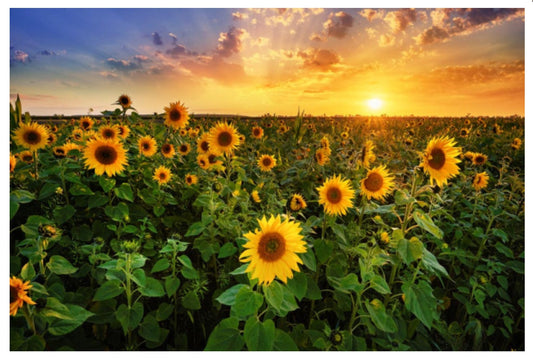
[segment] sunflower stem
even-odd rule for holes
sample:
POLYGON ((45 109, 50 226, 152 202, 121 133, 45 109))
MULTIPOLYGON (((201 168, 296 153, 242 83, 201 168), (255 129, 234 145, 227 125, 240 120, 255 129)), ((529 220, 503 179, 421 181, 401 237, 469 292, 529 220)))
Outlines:
POLYGON ((37 151, 35 151, 33 152, 34 158, 34 177, 36 181, 38 178, 38 155, 37 151))
POLYGON ((359 216, 359 222, 358 220, 359 230, 360 230, 362 226, 362 223, 365 210, 366 206, 366 199, 364 195, 362 195, 361 212, 359 216))
POLYGON ((29 328, 33 331, 34 335, 37 335, 37 333, 34 320, 29 308, 28 304, 24 304, 22 310, 27 323, 29 328))

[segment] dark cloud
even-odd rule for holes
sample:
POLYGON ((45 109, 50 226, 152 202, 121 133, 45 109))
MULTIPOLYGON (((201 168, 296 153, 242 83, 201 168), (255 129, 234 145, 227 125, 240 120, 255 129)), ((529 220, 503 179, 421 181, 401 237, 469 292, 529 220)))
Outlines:
POLYGON ((163 44, 162 40, 160 36, 157 32, 153 32, 155 33, 152 33, 152 38, 154 45, 161 46, 159 45, 163 45, 163 44))
POLYGON ((167 50, 166 53, 168 55, 174 58, 179 58, 180 56, 187 55, 188 53, 187 49, 182 45, 177 44, 172 48, 167 50))
POLYGON ((113 69, 118 70, 116 71, 128 72, 140 69, 142 66, 138 61, 122 60, 117 59, 113 58, 109 58, 106 60, 106 64, 110 66, 113 69))
POLYGON ((404 31, 408 26, 413 24, 417 19, 417 10, 413 9, 409 9, 405 8, 406 9, 401 9, 396 11, 392 11, 388 12, 384 18, 384 21, 390 26, 394 33, 398 33, 404 31))
POLYGON ((383 17, 385 11, 381 10, 368 9, 364 9, 358 13, 369 21, 371 22, 374 19, 378 19, 383 17))
POLYGON ((330 14, 328 20, 324 24, 324 30, 326 35, 329 36, 339 38, 344 38, 346 35, 349 28, 353 26, 353 17, 349 14, 343 11, 338 12, 330 14))
POLYGON ((242 47, 242 39, 247 32, 243 29, 236 28, 231 26, 227 33, 221 33, 218 39, 217 54, 222 57, 228 57, 235 53, 239 53, 242 47))
POLYGON ((306 68, 309 68, 322 71, 332 70, 340 61, 339 56, 334 52, 329 50, 312 48, 305 51, 299 51, 297 55, 304 60, 303 66, 306 68))

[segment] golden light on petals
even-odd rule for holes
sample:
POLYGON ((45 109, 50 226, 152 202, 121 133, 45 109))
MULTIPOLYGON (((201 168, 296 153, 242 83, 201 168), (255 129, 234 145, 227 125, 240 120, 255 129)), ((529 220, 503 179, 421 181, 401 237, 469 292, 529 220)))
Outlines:
POLYGON ((475 190, 478 191, 487 187, 488 186, 489 176, 486 171, 481 173, 477 173, 474 178, 473 181, 473 185, 475 190))
POLYGON ((259 158, 258 163, 258 165, 261 171, 267 172, 271 170, 276 166, 276 162, 277 162, 274 156, 272 155, 263 155, 259 158))
POLYGON ((341 176, 336 176, 327 179, 322 186, 317 188, 319 195, 319 204, 323 205, 326 213, 330 215, 346 215, 347 209, 353 207, 352 199, 355 193, 348 180, 341 178, 341 176))
POLYGON ((475 165, 481 165, 485 164, 488 158, 487 155, 480 153, 474 153, 472 157, 472 163, 475 165))
POLYGON ((293 271, 300 271, 298 265, 303 263, 298 254, 307 252, 306 244, 301 233, 302 230, 299 223, 287 220, 282 221, 279 215, 275 217, 271 216, 268 220, 264 216, 258 222, 260 228, 253 232, 249 232, 243 235, 249 241, 243 245, 245 251, 240 255, 239 260, 244 263, 249 262, 246 272, 251 272, 251 279, 258 279, 259 284, 269 285, 276 277, 286 284, 288 279, 293 279, 293 271))
POLYGON ((170 103, 170 106, 164 108, 166 115, 164 124, 175 129, 182 128, 186 127, 189 119, 187 109, 181 102, 177 102, 173 103, 170 103))
POLYGON ((28 295, 28 290, 30 290, 32 286, 29 281, 23 282, 24 281, 14 276, 10 278, 10 315, 14 317, 17 313, 19 308, 23 307, 24 303, 32 305, 36 304, 28 295))
POLYGON ((306 208, 307 206, 307 204, 305 200, 302 195, 296 193, 296 194, 293 195, 290 202, 290 206, 291 210, 296 211, 298 211, 306 208))
POLYGON ((172 158, 175 154, 175 150, 173 145, 169 143, 166 143, 161 146, 161 152, 165 158, 172 158))
POLYGON ((157 151, 157 145, 156 140, 152 137, 148 135, 146 136, 140 137, 138 140, 138 145, 139 153, 144 155, 145 156, 149 157, 154 155, 157 151))
POLYGON ((28 149, 33 152, 39 149, 47 146, 48 142, 48 138, 49 134, 47 128, 42 125, 38 124, 34 122, 28 123, 21 123, 18 128, 14 131, 14 139, 17 144, 22 146, 28 149))
POLYGON ((430 182, 432 185, 434 180, 439 187, 441 187, 446 183, 448 179, 458 174, 459 170, 458 164, 459 162, 458 156, 462 153, 459 147, 455 147, 455 142, 453 138, 445 137, 441 137, 439 138, 433 138, 428 144, 423 156, 423 160, 420 165, 430 177, 430 182))
POLYGON ((13 172, 15 169, 17 161, 16 162, 16 157, 10 153, 10 173, 14 173, 13 172))
POLYGON ((190 185, 197 184, 198 180, 198 177, 195 175, 191 174, 187 174, 185 177, 185 180, 186 184, 190 186, 190 185))
POLYGON ((207 133, 203 133, 197 141, 197 151, 199 154, 208 152, 210 150, 210 146, 208 140, 209 134, 207 133))
POLYGON ((372 169, 368 171, 366 176, 361 182, 361 193, 367 197, 367 199, 372 199, 370 198, 378 199, 383 201, 385 196, 391 192, 393 185, 393 177, 391 177, 387 169, 383 166, 379 166, 372 169))
POLYGON ((257 139, 261 139, 263 137, 264 131, 261 127, 257 126, 256 126, 252 128, 252 132, 251 133, 253 138, 257 139))
POLYGON ((208 135, 207 140, 212 150, 218 153, 226 153, 231 152, 240 144, 239 135, 236 128, 232 125, 224 122, 219 122, 213 127, 212 127, 208 135))
POLYGON ((120 142, 113 140, 95 139, 88 142, 83 152, 85 160, 85 166, 90 169, 94 169, 96 175, 101 175, 105 172, 108 176, 112 176, 123 171, 127 163, 126 152, 120 142))
POLYGON ((164 166, 159 166, 155 171, 153 177, 153 179, 157 181, 160 185, 165 184, 169 182, 172 176, 170 169, 164 166))
POLYGON ((189 144, 185 143, 183 144, 181 144, 178 148, 179 153, 184 156, 190 153, 190 148, 189 144))

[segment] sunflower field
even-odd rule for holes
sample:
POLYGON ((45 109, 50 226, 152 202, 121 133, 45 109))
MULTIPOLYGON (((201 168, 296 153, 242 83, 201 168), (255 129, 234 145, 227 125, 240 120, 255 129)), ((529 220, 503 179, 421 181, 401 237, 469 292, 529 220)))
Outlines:
POLYGON ((120 95, 115 111, 102 111, 100 116, 40 119, 23 112, 19 99, 10 108, 10 350, 183 350, 370 351, 524 350, 524 198, 524 117, 311 117, 299 111, 295 117, 265 116, 253 118, 191 115, 183 103, 174 102, 151 116, 139 116, 129 95, 120 95))

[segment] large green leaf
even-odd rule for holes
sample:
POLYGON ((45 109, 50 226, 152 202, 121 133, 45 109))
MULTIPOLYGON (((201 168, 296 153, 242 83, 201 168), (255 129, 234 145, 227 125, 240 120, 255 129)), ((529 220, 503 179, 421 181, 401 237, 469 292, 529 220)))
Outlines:
POLYGON ((209 336, 205 350, 208 351, 240 351, 244 346, 245 342, 238 328, 239 321, 237 318, 231 317, 221 321, 213 330, 209 336))
POLYGON ((421 241, 414 237, 409 240, 401 239, 398 243, 398 252, 403 261, 407 264, 422 258, 423 254, 424 247, 421 241))
POLYGON ((116 319, 121 323, 125 336, 128 331, 132 331, 138 326, 142 319, 144 314, 144 308, 141 302, 135 302, 130 310, 125 304, 121 304, 118 308, 116 312, 116 319))
POLYGON ((414 284, 409 281, 402 284, 402 290, 405 295, 405 307, 416 316, 426 327, 431 328, 434 319, 438 319, 437 306, 437 300, 433 295, 433 291, 429 283, 425 280, 421 280, 416 284, 414 284))
POLYGON ((235 297, 235 302, 231 308, 231 312, 237 316, 243 318, 256 313, 263 303, 263 295, 251 290, 249 287, 242 287, 237 293, 235 297))
POLYGON ((158 280, 154 278, 150 277, 146 277, 146 282, 144 286, 139 286, 139 291, 143 296, 154 297, 160 297, 165 295, 165 292, 162 283, 158 280))
POLYGON ((110 299, 119 295, 124 292, 124 289, 118 280, 111 280, 105 282, 97 289, 92 301, 102 301, 110 299))
POLYGON ((307 278, 305 274, 300 272, 295 272, 292 279, 288 279, 287 284, 288 289, 292 292, 297 299, 300 300, 306 295, 307 289, 307 278))
POLYGON ((433 235, 439 239, 442 239, 444 235, 443 231, 438 227, 435 224, 429 215, 419 210, 415 210, 413 213, 413 217, 416 222, 420 227, 429 232, 433 235))
POLYGON ((59 255, 55 255, 53 256, 52 256, 47 264, 48 269, 52 272, 59 275, 67 274, 71 274, 75 273, 78 269, 71 264, 67 259, 59 255))
POLYGON ((278 351, 298 351, 298 348, 296 344, 290 335, 284 331, 280 329, 276 329, 275 331, 275 335, 273 347, 273 350, 278 351))
POLYGON ((55 320, 51 322, 48 328, 48 332, 53 335, 64 335, 71 332, 85 322, 85 320, 94 314, 77 305, 71 304, 64 305, 69 309, 70 319, 61 319, 55 320))
POLYGON ((124 183, 120 185, 120 187, 114 189, 115 194, 118 198, 126 200, 133 203, 134 199, 133 192, 131 187, 129 183, 124 183))
POLYGON ((53 211, 54 219, 57 224, 62 224, 70 219, 76 213, 76 209, 72 206, 71 205, 67 205, 62 207, 57 206, 53 211))
POLYGON ((244 339, 248 350, 253 351, 268 351, 272 350, 274 344, 275 334, 276 329, 273 321, 269 319, 264 322, 260 322, 254 315, 246 321, 244 329, 244 339))
POLYGON ((242 284, 238 284, 229 288, 219 295, 216 299, 219 303, 226 305, 231 306, 235 303, 237 293, 244 287, 246 287, 249 285, 242 284))
POLYGON ((385 307, 381 301, 375 298, 372 302, 365 301, 366 308, 370 315, 372 321, 376 326, 379 329, 389 333, 397 332, 398 328, 393 318, 387 312, 385 307))

